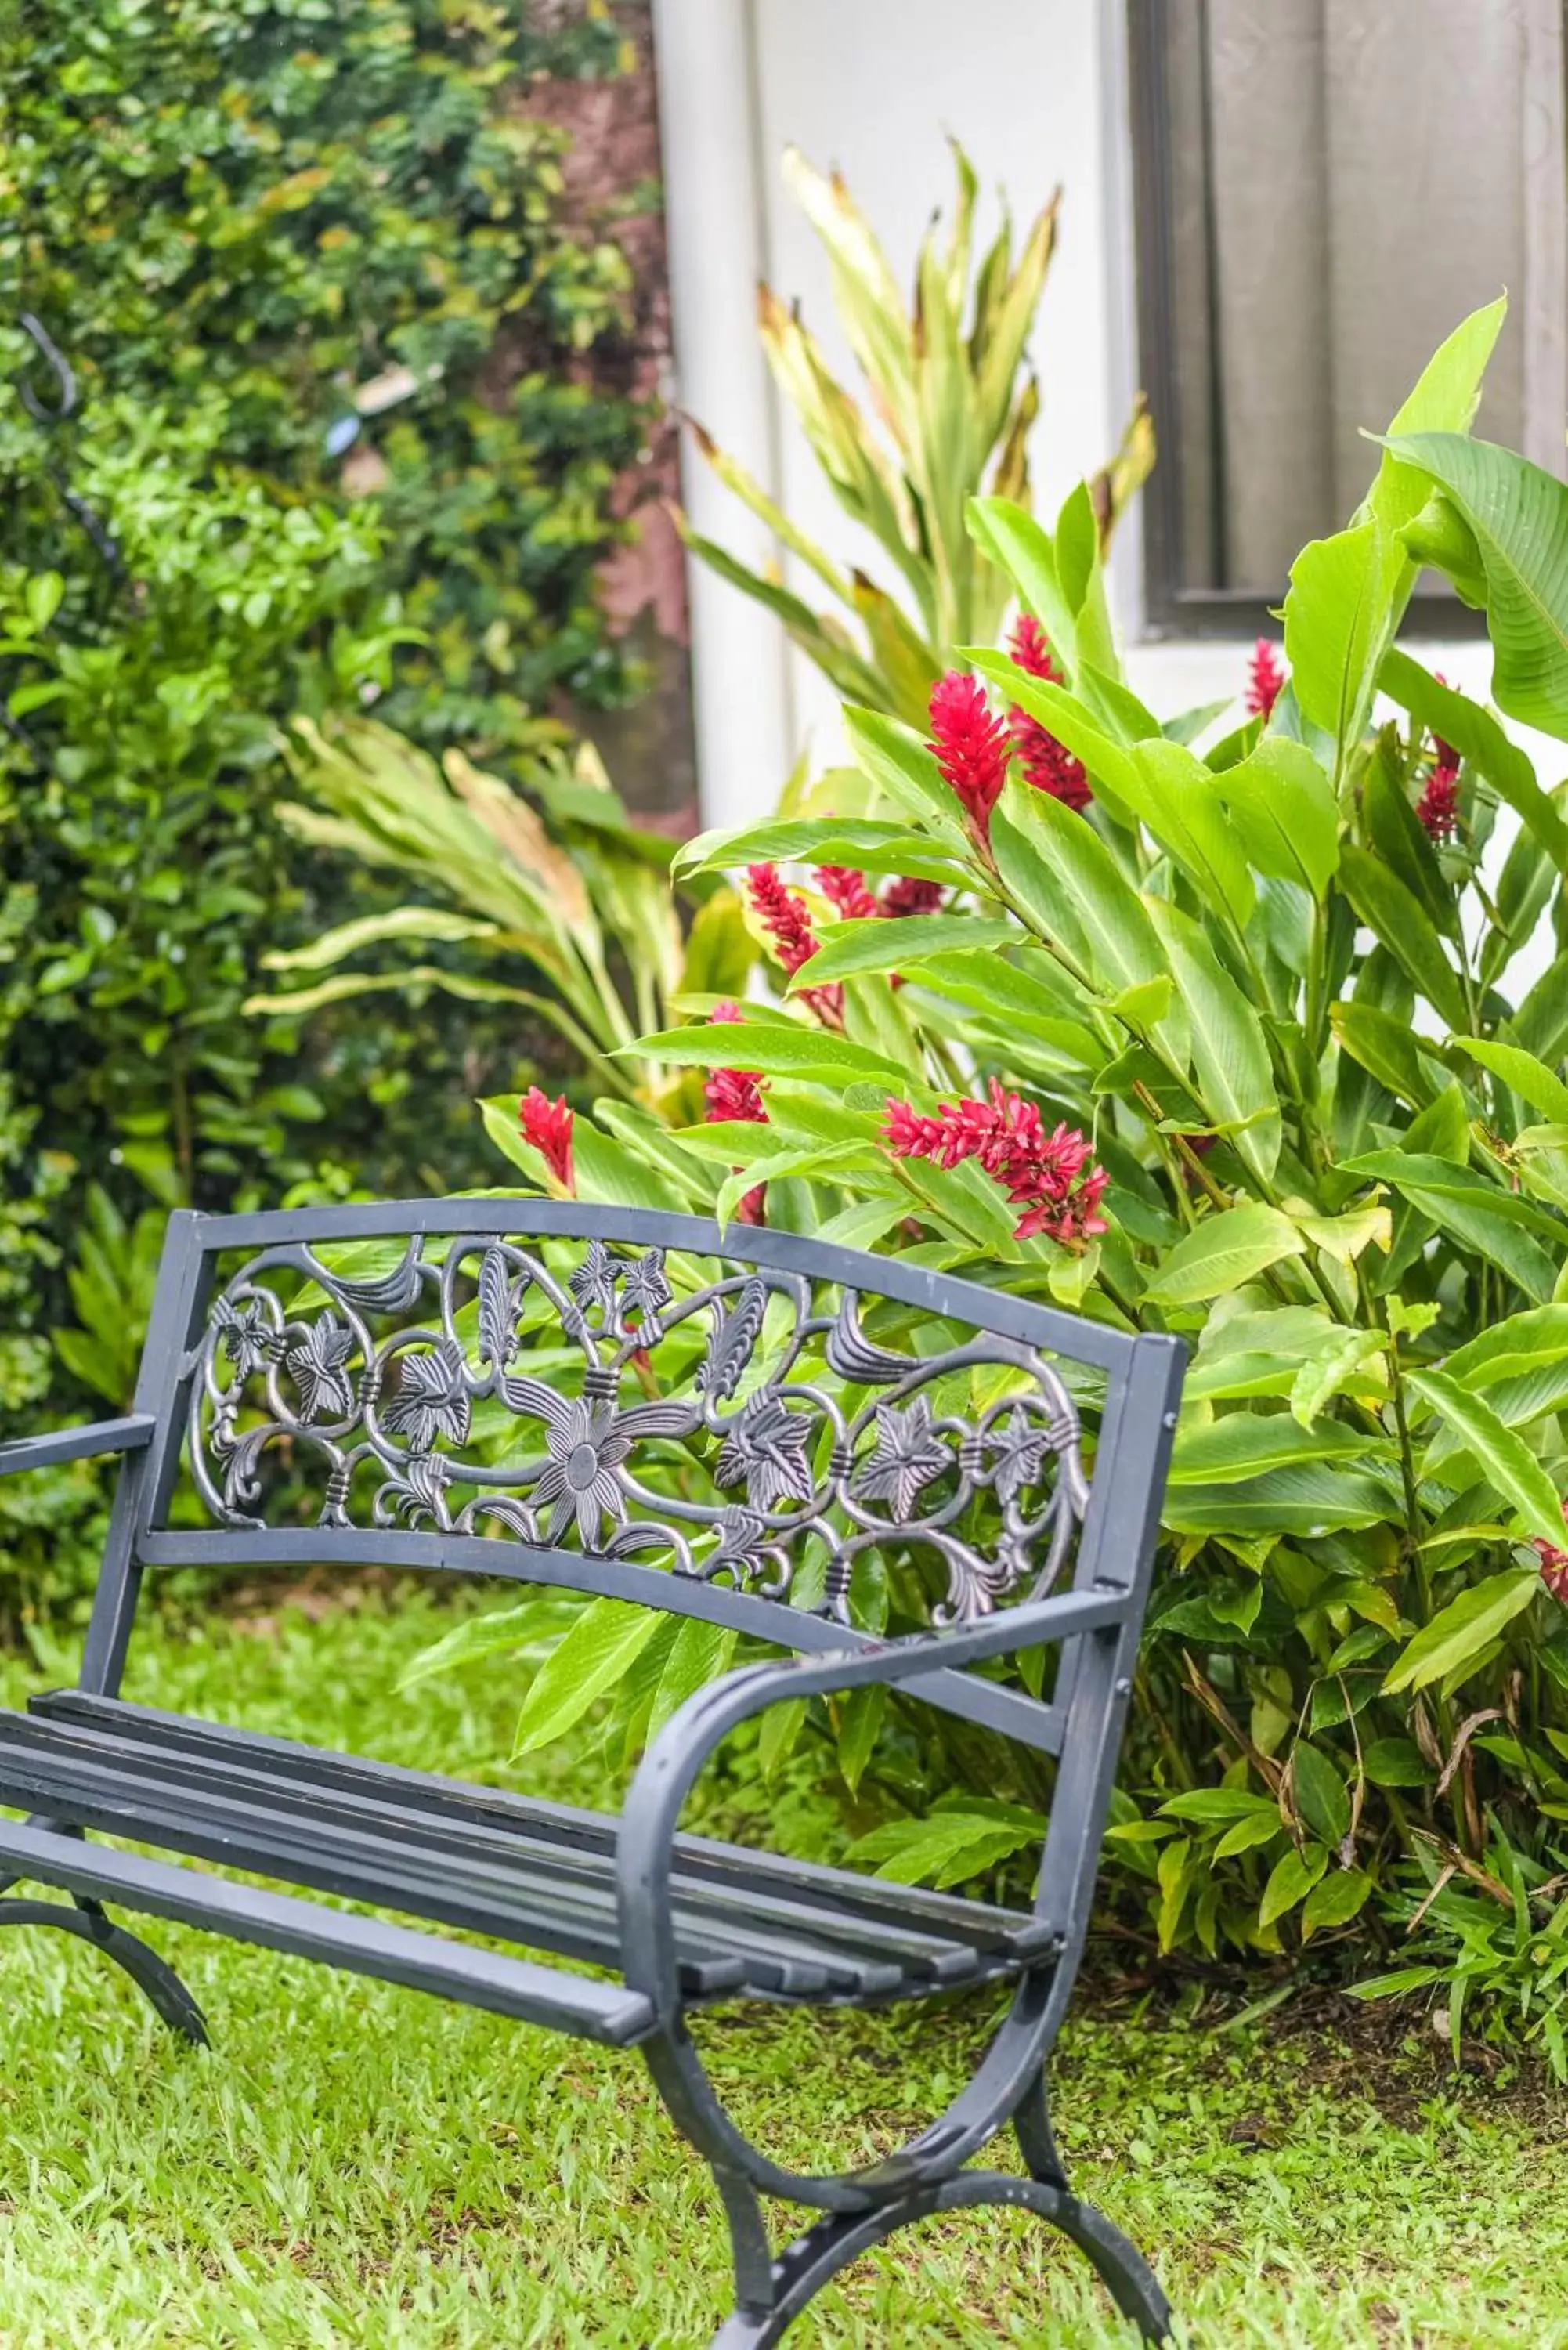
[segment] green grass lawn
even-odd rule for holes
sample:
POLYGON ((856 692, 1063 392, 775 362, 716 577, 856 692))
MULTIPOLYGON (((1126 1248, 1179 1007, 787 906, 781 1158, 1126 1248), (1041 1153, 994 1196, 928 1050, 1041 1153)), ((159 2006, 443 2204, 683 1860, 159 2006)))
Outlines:
MULTIPOLYGON (((174 2043, 119 1973, 79 1943, 28 1928, 0 1936, 0 2343, 4 2350, 337 2345, 388 2350, 706 2344, 726 2303, 723 2229, 704 2167, 674 2136, 634 2054, 613 2055, 400 1991, 154 1924, 149 1936, 179 1967, 208 2013, 215 2045, 206 2055, 174 2043)), ((1220 2033, 1085 1997, 1055 2064, 1057 2127, 1069 2168, 1152 2258, 1195 2343, 1379 2349, 1520 2344, 1568 2350, 1568 2210, 1561 2116, 1548 2098, 1449 2078, 1423 2039, 1386 2058, 1289 2028, 1287 2018, 1220 2033)), ((504 1748, 516 1693, 478 1674, 394 1695, 398 1671, 441 1622, 420 1598, 321 1617, 254 1615, 192 1638, 157 1632, 135 1649, 127 1694, 485 1777, 504 1748)), ((1129 2342, 1076 2256, 1037 2220, 982 2210, 910 2233, 848 2275, 797 2330, 803 2344, 1107 2345, 1129 2342)), ((789 2158, 844 2158, 907 2136, 957 2084, 980 2017, 913 2009, 883 2020, 768 2012, 708 2033, 742 2116, 789 2158)), ((547 1791, 593 1801, 597 1763, 585 1747, 545 1762, 547 1791)), ((65 1658, 48 1672, 0 1659, 0 1701, 70 1670, 65 1658)))

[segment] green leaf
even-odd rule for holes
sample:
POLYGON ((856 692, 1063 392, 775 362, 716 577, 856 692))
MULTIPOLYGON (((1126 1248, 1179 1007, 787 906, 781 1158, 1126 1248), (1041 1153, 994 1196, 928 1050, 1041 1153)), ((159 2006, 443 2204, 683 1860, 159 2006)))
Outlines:
POLYGON ((1168 966, 1146 907, 1097 834, 1080 816, 1044 794, 1011 786, 997 814, 1033 848, 1060 885, 1083 938, 1092 974, 1108 995, 1124 994, 1151 980, 1168 975, 1168 966))
POLYGON ((689 1698, 729 1669, 739 1636, 732 1630, 692 1617, 680 1621, 659 1683, 645 1734, 649 1742, 689 1698))
POLYGON ((1511 1503, 1528 1534, 1560 1544, 1563 1527, 1561 1498, 1540 1461, 1519 1435, 1506 1426, 1482 1397, 1450 1376, 1435 1370, 1406 1374, 1406 1384, 1461 1440, 1496 1492, 1511 1503))
POLYGON ((1560 738, 1568 737, 1568 486, 1513 451, 1459 433, 1426 432, 1391 435, 1386 444, 1394 458, 1431 476, 1472 536, 1485 583, 1488 626, 1493 650, 1492 697, 1506 713, 1560 738))
POLYGON ((664 1619, 657 1610, 614 1599, 597 1599, 587 1607, 553 1652, 530 1687, 520 1713, 513 1752, 514 1760, 554 1741, 578 1721, 602 1695, 618 1684, 664 1619))
POLYGON ((1422 1064, 1417 1040, 1407 1024, 1374 1006, 1354 1001, 1335 1003, 1330 1008, 1331 1026, 1344 1051, 1399 1098, 1418 1109, 1431 1100, 1436 1087, 1422 1064))
POLYGON ((789 1759, 806 1722, 809 1710, 807 1700, 796 1699, 771 1706, 763 1716, 758 1736, 758 1754, 764 1779, 771 1783, 789 1759))
POLYGON ((1303 1900, 1323 1877, 1330 1856, 1321 1846, 1308 1845, 1303 1852, 1293 1848, 1282 1856, 1271 1874, 1260 1903, 1259 1922, 1263 1928, 1271 1925, 1303 1900))
POLYGON ((1303 1944, 1319 1927, 1330 1928, 1348 1923, 1364 1907, 1373 1889, 1373 1879, 1364 1871, 1355 1867, 1338 1870, 1324 1876, 1309 1894, 1303 1908, 1301 1929, 1303 1944))
POLYGON ((1421 1689, 1453 1674, 1480 1655, 1535 1597, 1542 1586, 1534 1568, 1500 1573, 1465 1589, 1439 1611, 1408 1643, 1382 1685, 1386 1693, 1421 1689))
POLYGON ((843 1701, 838 1728, 837 1754, 839 1768, 851 1794, 857 1794, 862 1777, 877 1744, 886 1711, 888 1692, 886 1684, 874 1684, 851 1690, 843 1701))
POLYGON ((1498 1076, 1547 1121, 1568 1124, 1568 1087, 1536 1057, 1521 1046, 1459 1035, 1454 1039, 1471 1057, 1498 1076))
POLYGON ((1436 851, 1407 795, 1397 729, 1391 724, 1380 732, 1363 782, 1362 804, 1372 848, 1421 906, 1433 927, 1459 943, 1459 893, 1445 877, 1436 851))
POLYGON ((1270 1801, 1263 1809, 1245 1818, 1239 1818, 1220 1838, 1213 1848, 1212 1859, 1218 1862, 1270 1842, 1283 1831, 1277 1804, 1270 1801))
POLYGON ((1273 1471, 1244 1482, 1218 1488, 1173 1486, 1168 1493, 1162 1522, 1171 1533, 1230 1537, 1288 1534, 1316 1539, 1334 1532, 1365 1528, 1386 1523, 1395 1505, 1389 1488, 1370 1475, 1339 1469, 1328 1462, 1313 1462, 1273 1471))
POLYGON ((1251 863, 1260 873, 1303 885, 1314 898, 1322 898, 1339 864, 1339 817, 1332 786, 1307 746, 1278 735, 1266 735, 1249 757, 1213 776, 1213 791, 1230 812, 1251 863))
POLYGON ((1442 1367, 1449 1377, 1474 1388, 1482 1388, 1531 1372, 1568 1356, 1568 1305, 1554 1304, 1509 1316, 1451 1354, 1442 1367))
POLYGON ((910 876, 957 884, 964 879, 964 868, 953 854, 938 847, 915 826, 873 819, 836 817, 775 819, 748 827, 704 831, 676 852, 671 873, 679 879, 757 861, 846 865, 871 872, 910 876))
POLYGON ((492 1664, 502 1658, 525 1657, 545 1644, 554 1645, 580 1605, 575 1598, 548 1594, 533 1596, 519 1605, 466 1619, 417 1655, 395 1683, 400 1693, 438 1675, 478 1662, 492 1664))
POLYGON ((1398 647, 1386 652, 1379 671, 1378 686, 1431 733, 1452 744, 1491 784, 1552 860, 1558 873, 1568 874, 1568 828, 1550 796, 1541 790, 1529 758, 1483 705, 1443 684, 1398 647))
POLYGON ((1420 1786, 1427 1783, 1435 1776, 1432 1768, 1427 1764, 1414 1741, 1405 1736, 1390 1736, 1374 1741, 1365 1749, 1362 1760, 1366 1776, 1373 1784, 1387 1787, 1420 1786))
POLYGON ((957 797, 944 779, 930 747, 913 730, 875 710, 849 703, 843 710, 843 722, 857 764, 867 777, 908 813, 917 825, 936 833, 940 841, 967 861, 967 847, 957 797))
MULTIPOLYGON (((790 1023, 756 1020, 744 1024, 744 1066, 764 1076, 800 1079, 832 1087, 863 1081, 904 1091, 912 1074, 888 1057, 828 1031, 790 1023)), ((716 1059, 715 1032, 711 1024, 701 1024, 658 1033, 621 1050, 681 1066, 711 1066, 716 1059)))
POLYGON ((1146 1295, 1149 1302, 1167 1306, 1180 1306, 1200 1303, 1235 1289, 1282 1258, 1303 1253, 1306 1244, 1288 1217, 1262 1203, 1251 1203, 1209 1217, 1167 1254, 1146 1295))
POLYGON ((1257 899, 1237 823, 1221 795, 1220 782, 1194 753, 1176 742, 1158 739, 1135 746, 1131 754, 1136 782, 1122 788, 1123 798, 1189 876, 1209 908, 1226 912, 1238 930, 1245 926, 1257 899))
POLYGON ((1358 917, 1385 944, 1421 993, 1451 1030, 1463 1030, 1469 1025, 1464 994, 1458 975, 1445 955, 1428 917, 1418 901, 1386 865, 1366 850, 1347 842, 1342 849, 1340 880, 1358 917))
POLYGON ((261 957, 263 967, 271 970, 317 970, 328 968, 366 946, 390 941, 415 940, 454 942, 500 939, 504 934, 500 925, 438 909, 409 905, 379 915, 358 919, 326 931, 304 947, 289 951, 273 951, 261 957))
POLYGON ((1557 1060, 1568 1045, 1568 953, 1557 956, 1528 992, 1514 1015, 1511 1024, 1515 1039, 1547 1063, 1557 1060))
POLYGON ((1138 786, 1132 755, 1097 723, 1081 699, 1061 685, 1031 678, 1006 655, 983 647, 963 648, 963 656, 979 673, 997 687, 1009 703, 1025 710, 1082 762, 1094 783, 1123 807, 1138 786))
POLYGON ((1291 565, 1291 585, 1283 608, 1285 656, 1295 697, 1304 717, 1345 747, 1358 735, 1360 716, 1370 700, 1373 668, 1381 650, 1394 564, 1403 556, 1376 516, 1370 515, 1345 530, 1309 544, 1291 565))
POLYGON ((1273 1176, 1282 1143, 1282 1118, 1265 1034, 1255 1009, 1220 962, 1199 928, 1164 901, 1153 900, 1150 907, 1189 1021, 1192 1074, 1211 1125, 1227 1132, 1242 1160, 1266 1186, 1273 1176))
POLYGON ((979 952, 1018 944, 1021 935, 1017 925, 1009 920, 987 920, 977 915, 936 913, 893 919, 873 917, 823 925, 817 951, 792 976, 787 993, 794 993, 854 974, 902 970, 929 957, 959 949, 979 952))
POLYGON ((1349 1830, 1351 1813, 1349 1796, 1337 1768, 1321 1750, 1304 1739, 1298 1739, 1292 1752, 1292 1783, 1298 1812, 1308 1829, 1328 1846, 1338 1846, 1349 1830))
POLYGON ((1232 1412, 1208 1424, 1179 1430, 1168 1479, 1171 1488, 1228 1484, 1253 1478, 1267 1471, 1310 1461, 1343 1461, 1361 1459, 1380 1447, 1376 1437, 1326 1421, 1314 1428, 1303 1427, 1291 1413, 1257 1413, 1232 1412))
POLYGON ((968 526, 977 544, 1012 580, 1024 607, 1043 624, 1059 664, 1070 684, 1075 681, 1077 665, 1075 617, 1059 576, 1055 543, 1043 524, 1025 508, 1007 497, 983 496, 970 499, 967 510, 968 526))
POLYGON ((1333 1340, 1300 1365, 1289 1392, 1292 1416, 1304 1428, 1311 1428, 1327 1402, 1338 1394, 1364 1384, 1371 1367, 1381 1364, 1386 1342, 1377 1329, 1346 1329, 1336 1332, 1333 1340))
POLYGON ((1462 1090, 1457 1082, 1449 1081, 1420 1112, 1405 1131, 1400 1147, 1407 1157, 1429 1156, 1463 1169, 1469 1166, 1471 1142, 1469 1113, 1462 1090))
POLYGON ((1202 1825, 1231 1824, 1262 1814, 1277 1830, 1281 1824, 1279 1808, 1273 1798, 1244 1789, 1222 1787, 1184 1791, 1164 1801, 1159 1807, 1162 1815, 1198 1822, 1202 1825))
POLYGON ((1364 2000, 1404 1995, 1441 1980, 1444 1970, 1435 1965, 1417 1965, 1391 1971, 1379 1976, 1345 1986, 1347 1994, 1364 2000))
POLYGON ((1366 1154, 1344 1163, 1343 1170, 1388 1182, 1418 1211, 1464 1243, 1478 1250, 1538 1304, 1552 1299, 1557 1267, 1532 1233, 1562 1244, 1563 1231, 1544 1211, 1469 1170, 1432 1156, 1388 1150, 1366 1154))

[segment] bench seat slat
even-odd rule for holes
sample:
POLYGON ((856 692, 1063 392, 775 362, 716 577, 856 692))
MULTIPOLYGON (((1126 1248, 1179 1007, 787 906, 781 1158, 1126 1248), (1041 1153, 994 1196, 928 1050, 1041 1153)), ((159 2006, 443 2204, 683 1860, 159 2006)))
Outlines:
MULTIPOLYGON (((254 1757, 237 1762, 216 1749, 197 1759, 180 1751, 163 1752, 96 1729, 78 1743, 84 1762, 109 1762, 137 1781, 178 1779, 202 1792, 224 1790, 273 1814, 310 1822, 316 1845, 325 1831, 347 1831, 351 1854, 362 1849, 366 1836, 393 1839, 385 1856, 398 1867, 431 1866, 435 1885, 471 1881, 507 1890, 558 1880, 567 1905, 578 1898, 615 1926, 615 1891, 608 1850, 597 1845, 587 1852, 513 1828, 456 1820, 421 1822, 423 1844, 409 1845, 410 1815, 385 1794, 312 1789, 297 1776, 282 1781, 254 1757)), ((708 1879, 680 1872, 674 1913, 694 1949, 739 1935, 753 1957, 753 1980, 767 1982, 757 1971, 759 1943, 769 1960, 796 1950, 803 1937, 815 1958, 824 1948, 884 1970, 887 1964, 946 1983, 961 1982, 978 1970, 983 1954, 973 1944, 894 1920, 871 1922, 848 1911, 778 1895, 738 1876, 708 1879)), ((70 1725, 11 1718, 4 1725, 3 1741, 58 1752, 70 1725)), ((724 1981, 694 1979, 690 1988, 703 1992, 732 1987, 746 1974, 732 1961, 724 1981)), ((817 1989, 872 1988, 865 1976, 852 1984, 822 1980, 817 1989)), ((783 1975, 771 1988, 793 1989, 783 1975)))
MULTIPOLYGON (((562 1840, 575 1848, 614 1854, 618 1825, 614 1816, 368 1758, 344 1755, 258 1731, 232 1728, 70 1689, 42 1693, 30 1700, 32 1712, 95 1724, 158 1744, 175 1745, 214 1761, 256 1759, 272 1773, 302 1778, 310 1785, 386 1796, 405 1812, 417 1810, 452 1821, 562 1840)), ((1052 1939, 1032 1914, 916 1887, 907 1887, 716 1839, 685 1835, 676 1837, 678 1868, 683 1881, 742 1881, 785 1896, 805 1896, 813 1908, 925 1932, 1016 1960, 1033 1955, 1052 1939)))
POLYGON ((93 1846, 44 1827, 0 1818, 0 1864, 9 1873, 138 1912, 221 1932, 230 1939, 268 1947, 608 2044, 628 2046, 648 2036, 654 2022, 650 2002, 628 1989, 426 1934, 384 1920, 326 1909, 293 1896, 239 1883, 158 1859, 93 1846))
MULTIPOLYGON (((128 1774, 111 1766, 15 1749, 0 1736, 0 1797, 64 1822, 177 1850, 200 1858, 607 1966, 619 1962, 614 1899, 608 1887, 585 1887, 557 1875, 506 1884, 493 1876, 480 1879, 385 1838, 343 1838, 307 1820, 287 1824, 256 1807, 205 1795, 198 1786, 128 1774)), ((763 1991, 792 1997, 855 1996, 898 1987, 901 1970, 836 1962, 831 1953, 770 1937, 768 1949, 753 1949, 739 1936, 715 1929, 690 1957, 685 1973, 693 1996, 711 1996, 754 1979, 763 1991)))
MULTIPOLYGON (((0 1713, 0 1801, 65 1822, 611 1969, 620 1964, 613 1820, 127 1705, 54 1692, 26 1715, 0 1713)), ((950 1898, 903 1899, 906 1889, 695 1837, 681 1838, 673 1893, 683 1992, 693 2001, 732 1995, 857 2002, 920 1992, 1013 1971, 1038 1949, 1041 1929, 1032 1917, 950 1898)))

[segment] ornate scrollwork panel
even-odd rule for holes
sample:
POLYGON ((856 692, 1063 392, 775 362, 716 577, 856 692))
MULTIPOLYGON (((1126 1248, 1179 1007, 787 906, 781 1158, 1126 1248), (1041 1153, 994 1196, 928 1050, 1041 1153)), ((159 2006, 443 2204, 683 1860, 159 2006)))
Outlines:
POLYGON ((644 1246, 462 1236, 410 1239, 394 1263, 364 1274, 365 1243, 332 1252, 293 1243, 262 1251, 224 1280, 192 1357, 188 1466, 205 1509, 224 1526, 256 1529, 305 1492, 323 1526, 431 1528, 650 1562, 847 1617, 857 1563, 871 1553, 909 1562, 935 1623, 968 1621, 1060 1575, 1086 1499, 1077 1411, 1055 1367, 1030 1347, 982 1330, 934 1354, 881 1345, 863 1326, 881 1301, 780 1271, 644 1246))

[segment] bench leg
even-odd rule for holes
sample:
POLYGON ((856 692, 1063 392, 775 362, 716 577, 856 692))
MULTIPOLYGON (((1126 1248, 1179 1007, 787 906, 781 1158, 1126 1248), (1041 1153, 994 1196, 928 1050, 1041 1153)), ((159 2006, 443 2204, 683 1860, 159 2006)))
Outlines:
POLYGON ((16 1898, 0 1898, 0 1926, 31 1924, 50 1926, 88 1942, 119 1963, 141 1990, 163 2022, 174 2032, 196 2046, 210 2044, 203 2012, 173 1970, 146 1944, 108 1918, 99 1904, 85 1897, 70 1904, 16 1898))
POLYGON ((831 2213, 788 2247, 773 2265, 771 2302, 739 2308, 714 2337, 711 2350, 771 2350, 819 2292, 839 2271, 907 2225, 957 2209, 989 2204, 1030 2209, 1056 2226, 1084 2251, 1124 2314, 1135 2322, 1149 2345, 1168 2342, 1171 2313, 1157 2280, 1134 2247, 1102 2214, 1054 2184, 993 2172, 966 2170, 866 2213, 831 2213))

